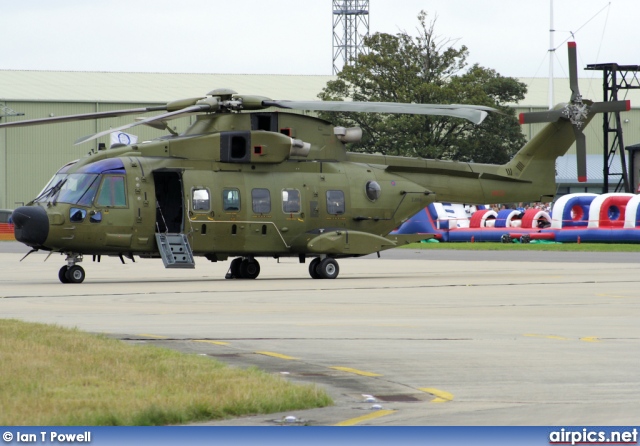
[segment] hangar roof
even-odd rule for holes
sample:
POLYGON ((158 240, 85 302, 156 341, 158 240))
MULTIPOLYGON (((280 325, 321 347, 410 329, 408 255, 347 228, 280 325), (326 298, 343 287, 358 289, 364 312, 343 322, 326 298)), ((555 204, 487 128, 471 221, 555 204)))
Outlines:
POLYGON ((181 98, 202 96, 215 88, 230 88, 240 93, 261 95, 276 99, 305 100, 314 99, 328 81, 336 77, 328 75, 253 75, 231 74, 185 74, 161 73, 90 72, 31 71, 0 70, 0 100, 55 101, 77 101, 140 102, 144 103, 165 102, 181 98))
MULTIPOLYGON (((89 72, 0 70, 0 100, 47 101, 70 101, 148 103, 162 103, 180 98, 201 96, 216 88, 230 88, 241 93, 261 95, 275 99, 314 100, 328 81, 337 77, 329 75, 203 74, 169 73, 89 72)), ((546 107, 548 103, 548 78, 520 78, 528 87, 528 95, 516 106, 523 107, 546 107)), ((582 96, 597 101, 603 100, 602 79, 595 73, 593 78, 579 78, 582 96)), ((571 95, 568 78, 554 78, 554 103, 567 102, 571 95)), ((631 100, 634 108, 640 105, 640 90, 629 90, 626 98, 631 100)))

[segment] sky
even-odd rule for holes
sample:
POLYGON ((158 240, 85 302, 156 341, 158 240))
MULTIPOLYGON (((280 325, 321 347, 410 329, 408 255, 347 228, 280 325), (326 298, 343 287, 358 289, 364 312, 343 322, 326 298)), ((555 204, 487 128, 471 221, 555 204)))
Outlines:
MULTIPOLYGON (((0 70, 104 71, 192 73, 330 75, 333 67, 333 27, 332 0, 102 0, 98 2, 83 0, 3 0, 0 4, 0 70)), ((550 0, 369 0, 369 32, 417 34, 418 15, 422 9, 428 13, 428 20, 435 19, 435 35, 457 47, 464 44, 469 50, 469 61, 495 70, 503 76, 524 77, 547 77, 549 73, 550 23, 550 0)), ((601 78, 601 72, 581 70, 588 64, 614 62, 625 65, 640 65, 640 39, 637 34, 637 24, 640 17, 640 0, 553 0, 555 54, 554 59, 554 77, 568 77, 566 41, 574 33, 578 49, 579 77, 601 78)))

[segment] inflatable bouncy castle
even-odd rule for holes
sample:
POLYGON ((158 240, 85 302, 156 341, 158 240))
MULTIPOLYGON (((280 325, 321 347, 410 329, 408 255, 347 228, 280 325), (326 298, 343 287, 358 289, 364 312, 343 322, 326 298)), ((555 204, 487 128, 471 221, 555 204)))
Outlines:
POLYGON ((433 203, 407 221, 394 232, 400 234, 412 234, 417 233, 434 234, 435 239, 446 242, 465 242, 498 241, 507 242, 516 239, 526 242, 533 240, 545 240, 565 242, 635 243, 640 242, 640 195, 621 193, 601 194, 580 193, 561 196, 555 203, 551 213, 538 209, 528 209, 524 211, 513 209, 503 209, 497 212, 485 206, 472 206, 443 203, 433 203))

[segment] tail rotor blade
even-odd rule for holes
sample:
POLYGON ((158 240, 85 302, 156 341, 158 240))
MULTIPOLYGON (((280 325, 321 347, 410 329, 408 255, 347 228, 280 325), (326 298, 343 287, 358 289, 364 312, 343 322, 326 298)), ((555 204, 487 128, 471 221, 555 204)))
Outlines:
POLYGON ((573 128, 576 140, 576 153, 578 176, 578 182, 587 182, 586 155, 586 139, 584 134, 578 127, 574 125, 573 128))
POLYGON ((568 51, 569 73, 570 87, 572 92, 571 101, 572 102, 580 97, 579 87, 578 84, 576 48, 576 42, 568 42, 568 51))
POLYGON ((556 122, 565 115, 562 114, 562 110, 548 110, 550 111, 533 112, 521 113, 519 117, 520 124, 547 123, 550 122, 556 122))
POLYGON ((592 113, 610 113, 624 111, 629 111, 631 107, 629 99, 624 101, 598 102, 593 104, 590 108, 592 113))

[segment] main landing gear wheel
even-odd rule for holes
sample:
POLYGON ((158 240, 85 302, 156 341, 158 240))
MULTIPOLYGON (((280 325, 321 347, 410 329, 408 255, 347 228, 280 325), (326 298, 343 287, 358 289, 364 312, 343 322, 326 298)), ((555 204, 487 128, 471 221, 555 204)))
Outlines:
POLYGON ((60 269, 58 274, 59 280, 63 283, 82 283, 86 276, 84 269, 78 265, 74 265, 70 267, 64 266, 60 269))
POLYGON ((79 265, 75 265, 69 268, 66 275, 70 283, 81 283, 84 281, 85 277, 85 273, 84 269, 80 266, 79 265))
POLYGON ((323 279, 334 279, 338 277, 339 271, 339 267, 337 261, 334 259, 327 257, 319 262, 315 270, 318 275, 323 279))
POLYGON ((64 265, 66 266, 62 266, 59 271, 58 276, 61 283, 69 283, 69 280, 67 276, 68 268, 68 266, 64 265))
POLYGON ((309 272, 310 276, 314 279, 321 279, 321 277, 317 270, 317 268, 320 263, 321 259, 317 257, 310 262, 309 267, 309 272))
POLYGON ((225 279, 232 279, 239 278, 240 274, 240 266, 242 262, 242 258, 236 258, 231 261, 228 273, 226 274, 225 279))
POLYGON ((243 259, 240 265, 240 273, 239 277, 246 279, 253 279, 257 278, 260 272, 260 266, 258 262, 254 259, 243 259))
POLYGON ((229 271, 224 278, 229 279, 253 279, 257 278, 260 273, 260 266, 258 261, 254 259, 245 258, 245 259, 239 257, 232 260, 230 266, 229 271))

